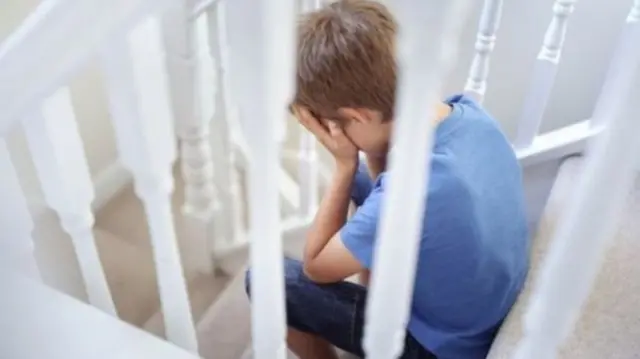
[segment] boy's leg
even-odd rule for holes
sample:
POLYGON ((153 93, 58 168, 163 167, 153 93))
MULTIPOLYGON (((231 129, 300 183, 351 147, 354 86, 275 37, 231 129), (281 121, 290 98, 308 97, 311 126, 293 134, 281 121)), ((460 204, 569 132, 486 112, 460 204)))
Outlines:
POLYGON ((333 346, 325 340, 317 336, 290 328, 287 330, 287 344, 290 350, 300 359, 338 359, 338 356, 333 346))
MULTIPOLYGON (((289 347, 302 359, 313 359, 317 358, 326 359, 335 358, 332 345, 364 359, 364 352, 361 344, 363 332, 367 290, 363 286, 345 281, 332 284, 317 284, 306 277, 303 272, 303 267, 300 261, 285 258, 285 289, 289 347)), ((421 346, 411 335, 407 334, 401 359, 432 359, 436 357, 421 346)), ((248 270, 245 283, 248 295, 251 276, 248 270)))
MULTIPOLYGON (((359 285, 348 282, 343 282, 325 285, 313 282, 304 275, 302 263, 291 259, 285 259, 285 283, 288 332, 288 342, 290 349, 296 353, 301 359, 321 358, 326 359, 335 358, 334 346, 363 358, 360 342, 362 334, 363 306, 366 295, 366 289, 359 285)), ((246 277, 247 294, 249 292, 251 275, 249 270, 246 277)))

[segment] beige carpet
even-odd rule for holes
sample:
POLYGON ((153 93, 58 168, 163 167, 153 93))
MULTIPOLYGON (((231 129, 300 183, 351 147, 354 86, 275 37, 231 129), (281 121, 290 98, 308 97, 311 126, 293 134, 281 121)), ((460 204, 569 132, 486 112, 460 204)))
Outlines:
MULTIPOLYGON (((613 239, 593 289, 573 332, 562 347, 558 359, 623 359, 640 358, 640 266, 637 259, 640 254, 640 177, 628 197, 627 207, 616 235, 613 239)), ((500 332, 493 346, 489 359, 503 359, 512 358, 517 344, 522 337, 522 318, 532 290, 532 280, 538 274, 541 259, 546 255, 550 241, 560 215, 564 211, 581 170, 582 158, 573 158, 563 163, 557 180, 553 188, 534 241, 532 253, 532 267, 526 288, 500 332)))

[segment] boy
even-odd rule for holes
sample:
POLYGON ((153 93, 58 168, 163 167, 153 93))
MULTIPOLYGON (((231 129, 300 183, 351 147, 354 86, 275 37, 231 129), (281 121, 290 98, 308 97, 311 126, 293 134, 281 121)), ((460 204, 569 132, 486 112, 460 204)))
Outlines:
MULTIPOLYGON (((393 120, 393 108, 396 80, 394 49, 396 23, 383 5, 367 0, 342 0, 308 15, 299 27, 297 90, 292 109, 298 119, 335 157, 336 169, 307 236, 303 262, 287 260, 285 264, 286 303, 288 326, 288 346, 302 359, 316 358, 323 359, 336 358, 333 346, 363 357, 362 341, 367 290, 365 286, 343 281, 347 277, 370 270, 382 197, 387 190, 385 166, 393 120), (359 208, 347 221, 347 209, 351 199, 359 208), (359 164, 358 151, 366 153, 367 168, 359 164)), ((465 96, 455 96, 439 105, 435 120, 436 128, 427 201, 411 309, 402 358, 477 359, 486 356, 496 332, 521 290, 528 268, 528 235, 524 216, 520 169, 511 147, 492 118, 477 104, 465 96)))

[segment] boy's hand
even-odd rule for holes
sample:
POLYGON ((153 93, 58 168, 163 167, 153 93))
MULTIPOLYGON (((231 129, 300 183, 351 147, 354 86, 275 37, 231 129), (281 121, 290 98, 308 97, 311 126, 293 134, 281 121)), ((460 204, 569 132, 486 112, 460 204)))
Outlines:
POLYGON ((336 123, 332 121, 326 121, 327 125, 326 127, 306 109, 302 108, 297 108, 295 112, 296 116, 301 124, 314 135, 322 144, 334 157, 336 161, 336 165, 350 169, 356 169, 358 164, 358 149, 348 137, 344 133, 343 129, 336 123))

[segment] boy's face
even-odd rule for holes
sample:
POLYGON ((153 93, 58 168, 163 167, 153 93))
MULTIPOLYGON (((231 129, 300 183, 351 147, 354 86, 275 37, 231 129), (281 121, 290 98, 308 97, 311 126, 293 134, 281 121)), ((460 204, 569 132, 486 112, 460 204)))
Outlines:
POLYGON ((360 150, 371 156, 386 156, 389 146, 391 131, 391 121, 384 121, 382 115, 377 111, 366 109, 342 108, 338 111, 340 118, 338 122, 342 127, 345 134, 355 145, 360 150))

